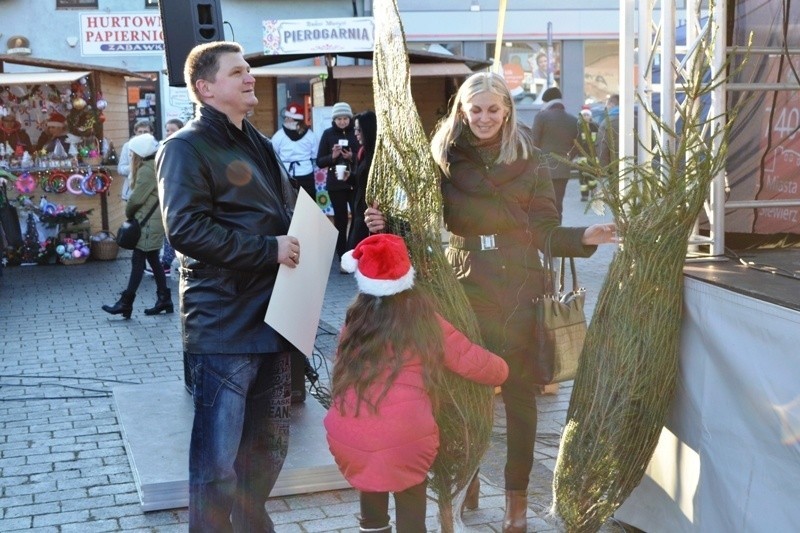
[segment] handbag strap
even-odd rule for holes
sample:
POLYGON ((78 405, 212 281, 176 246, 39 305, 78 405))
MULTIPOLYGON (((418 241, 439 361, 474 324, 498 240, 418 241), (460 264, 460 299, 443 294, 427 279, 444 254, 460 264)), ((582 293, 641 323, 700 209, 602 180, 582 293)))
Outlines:
POLYGON ((579 288, 576 265, 573 257, 561 257, 560 260, 558 281, 555 280, 553 275, 555 271, 554 264, 554 258, 551 251, 552 229, 547 235, 545 241, 545 246, 543 252, 544 256, 545 284, 550 294, 555 295, 561 294, 565 289, 565 280, 566 260, 569 260, 572 279, 572 288, 573 292, 577 292, 579 288))
POLYGON ((154 205, 147 214, 140 222, 141 226, 142 225, 146 224, 149 219, 153 214, 155 210, 159 207, 159 202, 156 202, 154 205))

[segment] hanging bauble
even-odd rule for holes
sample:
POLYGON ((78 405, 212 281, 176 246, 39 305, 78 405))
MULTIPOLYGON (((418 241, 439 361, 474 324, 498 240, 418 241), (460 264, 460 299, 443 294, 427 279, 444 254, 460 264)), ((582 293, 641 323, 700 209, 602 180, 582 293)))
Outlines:
POLYGON ((97 100, 95 105, 97 110, 102 111, 107 107, 108 103, 105 99, 101 98, 97 100))
POLYGON ((80 97, 76 98, 72 101, 72 106, 74 109, 81 110, 85 108, 87 104, 86 100, 80 97))
POLYGON ((104 123, 106 121, 106 117, 105 116, 103 112, 99 113, 98 120, 99 118, 100 123, 104 123))
POLYGON ((84 77, 80 79, 80 83, 83 85, 86 85, 88 81, 89 80, 85 77, 84 77))
POLYGON ((83 158, 84 158, 88 157, 89 153, 89 149, 86 147, 82 147, 79 151, 79 155, 83 158))

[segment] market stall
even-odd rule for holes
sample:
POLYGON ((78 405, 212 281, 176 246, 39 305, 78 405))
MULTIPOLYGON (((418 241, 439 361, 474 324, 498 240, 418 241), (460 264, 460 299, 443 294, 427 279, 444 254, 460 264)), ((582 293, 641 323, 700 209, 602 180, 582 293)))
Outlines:
POLYGON ((88 256, 90 236, 118 227, 124 219, 124 206, 119 195, 123 180, 116 172, 116 149, 128 139, 128 117, 126 79, 142 77, 127 70, 11 55, 0 55, 0 118, 4 120, 0 129, 0 167, 7 192, 2 199, 18 212, 20 232, 8 227, 10 217, 4 217, 3 226, 8 246, 2 251, 8 264, 50 263, 57 259, 66 264, 80 262, 88 256), (23 72, 6 73, 6 63, 34 67, 23 72))

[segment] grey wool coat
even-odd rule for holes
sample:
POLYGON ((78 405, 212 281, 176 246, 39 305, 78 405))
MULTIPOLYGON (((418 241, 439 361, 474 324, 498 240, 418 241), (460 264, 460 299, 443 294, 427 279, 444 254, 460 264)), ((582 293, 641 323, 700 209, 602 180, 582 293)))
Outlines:
MULTIPOLYGON (((137 171, 135 184, 130 197, 127 202, 125 212, 128 219, 135 218, 141 222, 153 206, 159 202, 153 158, 144 160, 137 171)), ((141 228, 141 236, 135 248, 146 252, 160 249, 163 244, 165 232, 159 207, 157 207, 146 223, 141 228)))

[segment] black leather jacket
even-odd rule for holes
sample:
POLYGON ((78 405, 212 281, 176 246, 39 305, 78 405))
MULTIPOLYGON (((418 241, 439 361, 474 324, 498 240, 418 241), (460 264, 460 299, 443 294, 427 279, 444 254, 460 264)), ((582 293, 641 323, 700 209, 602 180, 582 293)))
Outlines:
POLYGON ((295 193, 268 140, 245 120, 242 131, 235 127, 224 114, 208 106, 202 106, 198 117, 164 143, 157 155, 156 162, 163 219, 169 241, 178 252, 181 265, 180 297, 184 324, 184 347, 189 353, 202 354, 277 352, 288 348, 288 343, 263 321, 278 269, 278 248, 276 236, 287 234, 296 199, 295 193))

